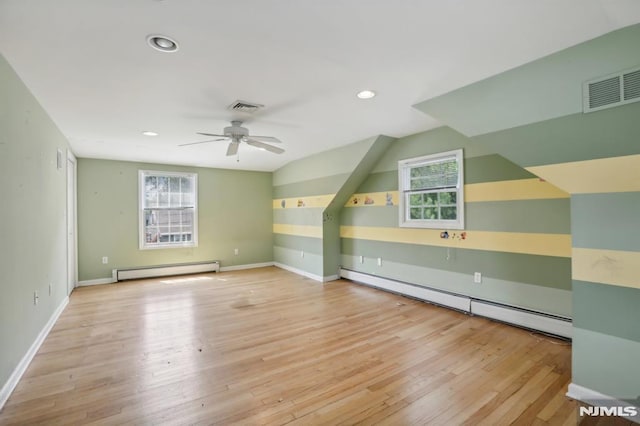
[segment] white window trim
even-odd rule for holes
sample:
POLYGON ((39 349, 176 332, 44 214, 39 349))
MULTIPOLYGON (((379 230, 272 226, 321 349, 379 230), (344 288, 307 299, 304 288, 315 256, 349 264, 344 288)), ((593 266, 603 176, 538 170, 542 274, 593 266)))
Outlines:
POLYGON ((198 247, 198 177, 197 173, 181 172, 171 172, 151 170, 139 170, 138 200, 139 222, 139 249, 144 250, 192 248, 198 247), (152 246, 147 246, 145 239, 144 212, 143 204, 144 186, 144 176, 147 174, 177 177, 192 177, 194 180, 194 190, 195 194, 194 201, 194 207, 193 230, 192 241, 187 242, 168 244, 156 244, 152 246))
POLYGON ((463 149, 449 151, 408 159, 398 161, 399 210, 399 226, 409 228, 451 229, 464 229, 464 180, 463 149), (408 203, 406 201, 407 194, 404 189, 409 188, 409 181, 410 177, 409 172, 411 168, 416 166, 440 161, 448 157, 455 157, 458 164, 458 184, 456 188, 457 194, 456 200, 457 220, 439 220, 409 219, 408 203))

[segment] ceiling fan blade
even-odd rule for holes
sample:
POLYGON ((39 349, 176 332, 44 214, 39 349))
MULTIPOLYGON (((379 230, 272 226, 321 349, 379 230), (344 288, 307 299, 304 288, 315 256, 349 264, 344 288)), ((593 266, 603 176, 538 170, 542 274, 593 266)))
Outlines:
POLYGON ((284 152, 285 150, 281 148, 270 145, 257 140, 250 138, 252 137, 247 137, 245 140, 247 144, 269 151, 276 154, 280 154, 284 152))
POLYGON ((237 154, 239 143, 234 141, 229 144, 226 154, 228 156, 232 156, 237 154))
POLYGON ((203 141, 188 143, 182 144, 177 145, 179 146, 185 146, 199 144, 208 143, 216 141, 226 140, 229 138, 219 138, 217 139, 212 139, 203 141))
POLYGON ((283 143, 279 139, 271 136, 261 136, 251 135, 250 137, 254 139, 256 139, 267 142, 274 143, 283 143))
POLYGON ((225 135, 214 134, 198 132, 196 133, 205 136, 216 137, 227 138, 227 136, 225 135))

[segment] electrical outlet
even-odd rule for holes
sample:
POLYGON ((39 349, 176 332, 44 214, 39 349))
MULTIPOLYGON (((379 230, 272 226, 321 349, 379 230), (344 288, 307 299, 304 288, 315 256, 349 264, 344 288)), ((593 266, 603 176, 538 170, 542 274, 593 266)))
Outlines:
POLYGON ((51 296, 52 292, 52 283, 50 283, 48 287, 49 292, 49 296, 51 296))
POLYGON ((37 305, 38 303, 39 298, 38 293, 37 291, 34 291, 34 300, 33 298, 34 305, 37 305))
POLYGON ((304 252, 303 249, 300 253, 301 258, 304 258, 304 252))
POLYGON ((482 274, 479 272, 475 272, 474 275, 474 283, 478 283, 478 284, 482 282, 482 274))
POLYGON ((102 257, 102 264, 108 264, 108 258, 109 257, 106 256, 102 257))
POLYGON ((377 264, 378 266, 382 266, 382 258, 380 257, 378 258, 377 259, 377 264))
POLYGON ((234 255, 237 255, 235 256, 239 255, 239 250, 240 249, 236 248, 234 250, 234 255))
POLYGON ((359 256, 359 261, 362 265, 364 262, 364 256, 359 256))

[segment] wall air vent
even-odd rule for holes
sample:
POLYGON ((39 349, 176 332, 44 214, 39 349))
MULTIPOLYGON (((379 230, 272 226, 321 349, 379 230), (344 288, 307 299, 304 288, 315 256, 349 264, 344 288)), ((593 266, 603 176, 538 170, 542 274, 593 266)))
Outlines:
POLYGON ((238 111, 248 113, 253 113, 260 109, 264 107, 264 105, 238 100, 229 105, 228 109, 234 111, 238 111))
POLYGON ((619 72, 596 79, 588 81, 583 83, 583 112, 585 113, 597 111, 603 109, 640 101, 640 68, 619 72))

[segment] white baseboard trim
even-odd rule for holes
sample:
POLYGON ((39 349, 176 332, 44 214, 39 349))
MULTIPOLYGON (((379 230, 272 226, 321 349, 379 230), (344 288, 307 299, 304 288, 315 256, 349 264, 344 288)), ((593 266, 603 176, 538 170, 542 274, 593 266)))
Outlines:
POLYGON ((245 264, 241 265, 237 265, 222 267, 220 269, 221 272, 231 271, 242 270, 258 268, 274 266, 274 262, 262 262, 264 263, 245 264))
POLYGON ((573 329, 571 319, 549 314, 477 299, 465 295, 452 293, 434 288, 430 288, 356 271, 345 269, 340 269, 340 276, 349 280, 396 293, 401 294, 421 300, 476 315, 482 316, 529 329, 536 330, 562 337, 571 338, 573 329))
MULTIPOLYGON (((585 387, 572 383, 568 387, 566 395, 569 398, 583 402, 587 404, 596 406, 604 403, 608 406, 633 407, 640 411, 640 407, 637 407, 625 401, 620 400, 585 387)), ((624 417, 624 418, 640 424, 640 412, 637 416, 624 417)))
POLYGON ((29 349, 20 361, 7 381, 0 390, 0 409, 1 411, 6 402, 15 388, 42 344, 69 302, 69 298, 65 297, 46 323, 29 349))
POLYGON ((564 319, 554 316, 546 315, 512 307, 476 300, 471 300, 471 311, 473 314, 524 327, 567 338, 572 338, 573 332, 572 320, 564 319))
POLYGON ((339 279, 338 275, 327 276, 325 277, 307 272, 298 268, 297 268, 277 262, 274 262, 274 266, 294 273, 311 279, 315 281, 324 283, 325 282, 334 281, 339 279))
POLYGON ((78 282, 76 287, 80 287, 98 285, 107 284, 111 284, 115 282, 112 278, 102 278, 100 279, 96 279, 80 281, 78 282))
POLYGON ((430 289, 423 287, 400 282, 385 278, 349 270, 341 269, 339 274, 344 278, 375 287, 416 298, 425 301, 452 308, 466 312, 470 312, 470 298, 463 296, 453 294, 430 289))

